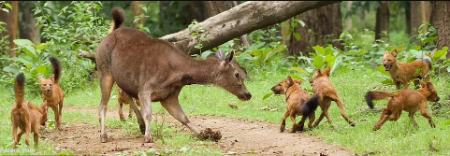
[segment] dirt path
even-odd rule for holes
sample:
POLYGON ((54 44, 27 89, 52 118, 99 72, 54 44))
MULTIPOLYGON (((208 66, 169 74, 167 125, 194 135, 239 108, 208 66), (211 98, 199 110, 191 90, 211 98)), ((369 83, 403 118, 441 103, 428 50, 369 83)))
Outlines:
MULTIPOLYGON (((334 145, 327 144, 318 138, 299 133, 280 133, 278 125, 255 121, 248 121, 232 119, 222 117, 204 116, 190 117, 191 122, 202 128, 211 128, 215 130, 221 130, 222 138, 218 143, 222 150, 223 154, 238 155, 242 154, 245 155, 328 155, 332 156, 349 155, 353 155, 351 151, 334 145)), ((125 152, 149 148, 142 146, 143 136, 130 136, 120 129, 107 128, 110 139, 107 143, 100 143, 99 136, 98 125, 80 124, 72 124, 64 127, 64 131, 45 133, 44 136, 48 139, 54 142, 59 149, 70 149, 74 151, 78 154, 116 154, 119 152, 125 152)), ((186 128, 176 121, 171 117, 165 117, 171 125, 189 132, 186 128)), ((108 118, 113 117, 118 119, 117 114, 115 110, 111 110, 107 113, 108 118)), ((97 110, 81 110, 94 113, 97 110)))

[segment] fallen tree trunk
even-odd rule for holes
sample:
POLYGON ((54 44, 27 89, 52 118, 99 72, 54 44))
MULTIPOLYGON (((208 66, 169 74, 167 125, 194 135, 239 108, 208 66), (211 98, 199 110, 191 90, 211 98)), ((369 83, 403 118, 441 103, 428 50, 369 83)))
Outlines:
POLYGON ((188 29, 185 29, 179 32, 167 35, 160 38, 171 42, 181 49, 190 54, 193 53, 197 53, 201 50, 207 50, 220 45, 232 39, 255 30, 259 29, 278 23, 303 12, 329 4, 336 3, 336 1, 269 1, 257 2, 253 1, 243 3, 228 10, 209 18, 198 24, 198 28, 205 30, 203 32, 199 30, 200 33, 196 36, 191 35, 192 30, 188 29), (201 49, 194 48, 197 44, 201 44, 201 49))
MULTIPOLYGON (((160 38, 161 39, 171 42, 178 47, 187 53, 190 54, 196 53, 216 47, 232 39, 259 29, 281 22, 306 11, 337 2, 339 1, 263 1, 261 2, 253 1, 243 3, 209 18, 201 22, 194 26, 194 30, 188 28, 173 34, 166 35, 160 38), (194 47, 199 44, 201 45, 201 50, 194 47), (194 31, 197 35, 191 35, 194 31)), ((80 54, 81 57, 92 59, 95 55, 90 54, 80 54)))

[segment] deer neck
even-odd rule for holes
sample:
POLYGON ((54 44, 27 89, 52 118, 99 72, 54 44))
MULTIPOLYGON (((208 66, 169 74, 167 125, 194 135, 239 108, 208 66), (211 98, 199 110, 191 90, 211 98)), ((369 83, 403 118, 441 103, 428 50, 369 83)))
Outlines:
POLYGON ((219 62, 216 60, 210 59, 206 59, 208 60, 193 60, 187 68, 185 75, 188 75, 183 78, 185 82, 185 84, 189 85, 190 84, 214 84, 216 80, 216 78, 218 74, 218 70, 219 62))

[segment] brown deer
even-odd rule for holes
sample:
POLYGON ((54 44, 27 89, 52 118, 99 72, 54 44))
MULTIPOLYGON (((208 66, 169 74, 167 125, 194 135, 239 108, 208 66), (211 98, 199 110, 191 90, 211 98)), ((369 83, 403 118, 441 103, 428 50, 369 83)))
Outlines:
POLYGON ((199 137, 199 132, 188 119, 181 107, 178 100, 178 96, 183 86, 193 84, 212 84, 220 87, 235 95, 241 100, 250 100, 251 96, 244 83, 246 76, 246 71, 237 64, 233 59, 233 53, 226 57, 221 53, 215 57, 210 57, 205 60, 195 60, 169 42, 157 39, 150 38, 144 33, 135 29, 123 27, 124 17, 122 9, 114 8, 112 12, 113 20, 113 31, 104 38, 98 47, 96 53, 96 63, 100 74, 101 100, 99 108, 99 114, 101 130, 100 138, 102 142, 107 142, 107 135, 105 129, 105 121, 107 105, 110 98, 111 90, 114 82, 129 95, 140 100, 141 106, 141 112, 144 122, 139 124, 142 132, 144 133, 144 143, 153 143, 151 134, 150 123, 152 118, 151 109, 151 102, 160 101, 163 107, 176 119, 191 130, 195 136, 199 137))

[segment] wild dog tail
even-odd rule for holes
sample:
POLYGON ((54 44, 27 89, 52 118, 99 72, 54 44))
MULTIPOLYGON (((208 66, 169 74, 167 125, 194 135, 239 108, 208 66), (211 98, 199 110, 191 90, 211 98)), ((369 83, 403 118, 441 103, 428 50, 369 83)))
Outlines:
POLYGON ((311 97, 311 98, 307 100, 303 106, 302 110, 303 116, 308 116, 313 113, 314 113, 318 106, 319 105, 320 97, 320 96, 316 94, 311 97))
POLYGON ((54 57, 50 57, 49 59, 51 63, 53 68, 54 78, 54 83, 57 84, 58 84, 60 79, 61 73, 61 67, 59 61, 54 57))
POLYGON ((391 97, 392 97, 396 94, 386 92, 376 91, 370 91, 366 93, 365 98, 366 101, 369 108, 373 109, 374 107, 373 99, 374 100, 379 100, 391 97))
POLYGON ((16 77, 15 82, 15 91, 16 107, 18 108, 22 107, 22 103, 24 102, 24 89, 25 77, 23 73, 19 73, 16 77))
POLYGON ((433 69, 432 68, 432 63, 430 58, 429 57, 425 57, 424 59, 423 57, 423 61, 428 65, 429 70, 433 69))
POLYGON ((116 7, 112 9, 112 13, 113 23, 114 21, 112 30, 118 29, 123 23, 124 21, 124 16, 123 9, 116 7))

